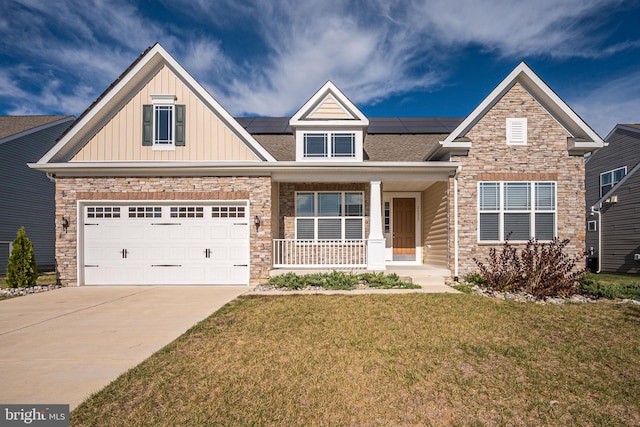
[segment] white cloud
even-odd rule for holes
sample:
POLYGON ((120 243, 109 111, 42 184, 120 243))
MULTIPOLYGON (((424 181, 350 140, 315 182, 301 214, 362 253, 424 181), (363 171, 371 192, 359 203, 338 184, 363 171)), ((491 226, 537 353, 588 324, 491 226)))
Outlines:
POLYGON ((600 86, 582 96, 577 96, 569 102, 576 112, 604 139, 617 123, 640 123, 640 71, 616 79, 600 86))
POLYGON ((449 83, 449 70, 455 69, 457 59, 471 46, 499 57, 517 61, 527 56, 596 58, 637 47, 640 42, 631 40, 605 47, 594 30, 605 22, 605 12, 619 4, 621 0, 538 0, 534 2, 515 2, 504 0, 371 0, 365 3, 347 0, 247 0, 166 0, 162 3, 174 15, 161 17, 123 0, 72 0, 56 3, 55 7, 43 0, 20 0, 8 4, 0 21, 0 52, 19 62, 3 69, 2 77, 17 84, 14 92, 0 91, 4 104, 11 104, 15 110, 53 111, 79 114, 148 46, 159 40, 232 114, 290 115, 330 78, 358 105, 370 105, 390 97, 418 90, 429 90, 449 83), (242 43, 227 37, 238 33, 249 40, 251 55, 244 54, 242 43))

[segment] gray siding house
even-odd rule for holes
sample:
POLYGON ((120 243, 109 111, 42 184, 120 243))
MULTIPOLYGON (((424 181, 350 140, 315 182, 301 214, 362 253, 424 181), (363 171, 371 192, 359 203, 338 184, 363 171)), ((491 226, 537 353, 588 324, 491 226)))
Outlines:
POLYGON ((23 226, 32 242, 38 266, 42 268, 53 268, 55 263, 55 185, 45 175, 28 167, 27 163, 36 161, 53 146, 58 137, 69 127, 74 120, 73 116, 0 116, 0 201, 0 274, 5 274, 11 243, 15 239, 18 229, 23 226))
POLYGON ((600 149, 586 160, 586 192, 587 224, 586 241, 587 249, 593 258, 592 268, 599 272, 620 273, 640 273, 640 238, 640 165, 640 124, 618 124, 606 138, 608 145, 600 149))

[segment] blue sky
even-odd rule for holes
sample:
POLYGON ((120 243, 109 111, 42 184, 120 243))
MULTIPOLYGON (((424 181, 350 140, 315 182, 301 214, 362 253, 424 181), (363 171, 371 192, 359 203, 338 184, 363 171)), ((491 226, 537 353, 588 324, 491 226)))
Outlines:
POLYGON ((159 41, 228 111, 237 116, 291 116, 326 80, 332 80, 369 117, 402 116, 466 116, 523 59, 580 115, 604 138, 616 123, 640 123, 640 0, 538 0, 534 1, 462 0, 369 0, 363 1, 303 0, 143 0, 138 2, 115 0, 45 1, 37 0, 0 0, 0 114, 80 114, 149 46, 159 41))

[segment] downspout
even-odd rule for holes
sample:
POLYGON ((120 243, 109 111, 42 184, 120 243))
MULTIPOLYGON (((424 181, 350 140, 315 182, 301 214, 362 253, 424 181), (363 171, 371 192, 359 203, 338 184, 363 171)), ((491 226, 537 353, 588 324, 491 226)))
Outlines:
POLYGON ((51 182, 55 183, 55 174, 54 174, 50 172, 46 172, 46 176, 51 182))
POLYGON ((459 281, 459 243, 458 239, 459 234, 458 225, 458 177, 461 170, 461 166, 458 166, 455 173, 454 178, 454 281, 457 282, 459 281))
POLYGON ((596 272, 598 275, 601 271, 602 253, 602 235, 601 230, 602 232, 601 219, 601 212, 600 210, 602 206, 601 204, 599 209, 596 210, 594 206, 591 207, 591 212, 598 215, 598 221, 597 225, 598 229, 598 268, 596 272))

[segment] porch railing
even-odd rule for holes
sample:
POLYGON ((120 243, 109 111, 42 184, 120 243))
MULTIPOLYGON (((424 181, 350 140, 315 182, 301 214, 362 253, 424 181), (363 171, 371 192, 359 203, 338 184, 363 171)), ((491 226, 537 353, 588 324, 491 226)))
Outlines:
POLYGON ((272 249, 273 261, 274 267, 366 267, 367 263, 367 240, 306 240, 284 239, 274 239, 272 249))

